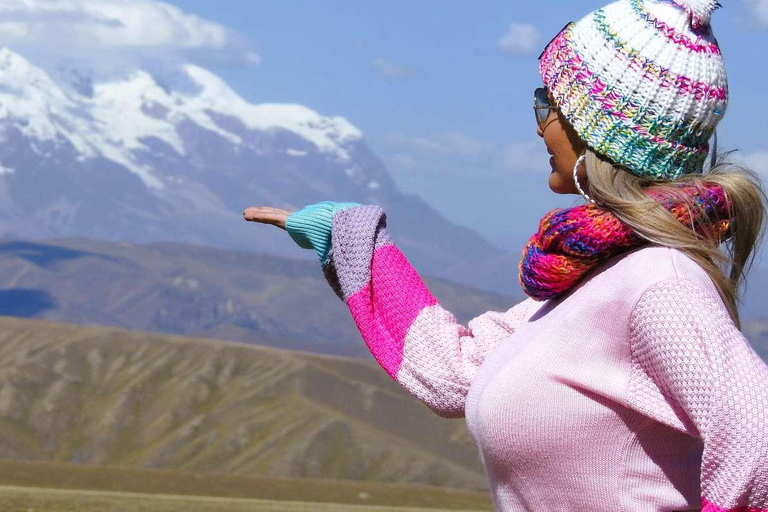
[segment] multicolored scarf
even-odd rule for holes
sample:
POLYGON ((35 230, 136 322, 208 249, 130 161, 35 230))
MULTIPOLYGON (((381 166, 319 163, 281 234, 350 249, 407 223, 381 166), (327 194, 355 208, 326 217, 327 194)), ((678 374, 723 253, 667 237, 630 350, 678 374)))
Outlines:
MULTIPOLYGON (((566 209, 555 209, 548 212, 540 220, 538 232, 531 236, 524 248, 519 266, 518 280, 527 295, 537 300, 544 300, 556 297, 570 289, 590 270, 608 258, 638 246, 649 244, 611 212, 597 205, 590 203, 566 209)), ((703 206, 703 214, 696 208, 689 209, 673 195, 648 188, 646 193, 668 209, 680 222, 704 236, 719 238, 721 242, 729 239, 735 226, 735 219, 729 219, 730 205, 722 187, 708 184, 703 191, 692 185, 686 184, 679 188, 695 198, 697 204, 703 206)))

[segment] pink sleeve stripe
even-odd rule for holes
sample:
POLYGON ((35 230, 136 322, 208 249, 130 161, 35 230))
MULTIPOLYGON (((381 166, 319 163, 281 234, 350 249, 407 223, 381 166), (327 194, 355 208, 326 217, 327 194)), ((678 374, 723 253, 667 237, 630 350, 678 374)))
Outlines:
POLYGON ((768 509, 764 508, 755 507, 747 506, 741 506, 734 508, 729 509, 718 506, 708 501, 706 498, 702 496, 702 503, 703 507, 701 512, 768 512, 768 509))
POLYGON ((409 328, 422 309, 438 302, 424 284, 420 277, 399 249, 394 245, 385 245, 376 248, 373 254, 371 266, 371 280, 357 292, 348 298, 347 303, 354 320, 373 356, 391 377, 395 379, 402 363, 403 349, 406 335, 409 328))

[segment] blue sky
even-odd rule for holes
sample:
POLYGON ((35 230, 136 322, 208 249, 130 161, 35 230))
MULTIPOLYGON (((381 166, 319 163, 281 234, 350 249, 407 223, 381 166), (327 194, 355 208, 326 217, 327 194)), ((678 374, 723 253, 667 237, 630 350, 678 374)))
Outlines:
MULTIPOLYGON (((536 135, 531 106, 532 89, 540 84, 535 62, 541 47, 568 21, 578 19, 606 2, 574 0, 451 2, 434 0, 371 2, 340 0, 221 1, 179 0, 172 2, 183 10, 222 24, 245 36, 261 59, 257 66, 214 66, 244 97, 253 102, 299 102, 325 115, 342 115, 362 130, 370 145, 385 162, 402 189, 420 194, 454 222, 474 227, 500 245, 514 249, 536 228, 537 219, 550 208, 571 206, 581 201, 575 196, 556 196, 547 186, 549 168, 545 146, 536 135), (514 23, 534 25, 540 36, 532 38, 536 49, 514 53, 500 51, 499 43, 514 23)), ((728 111, 718 130, 720 148, 737 148, 753 162, 768 166, 768 142, 762 129, 768 109, 762 92, 768 79, 763 48, 768 48, 768 2, 733 0, 713 14, 712 26, 723 51, 729 76, 730 96, 728 111)))

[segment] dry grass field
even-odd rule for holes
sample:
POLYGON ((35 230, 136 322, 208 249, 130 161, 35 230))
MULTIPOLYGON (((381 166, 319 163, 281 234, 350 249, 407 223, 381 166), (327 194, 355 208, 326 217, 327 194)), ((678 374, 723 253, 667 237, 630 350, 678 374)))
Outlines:
POLYGON ((358 510, 367 512, 461 510, 487 511, 493 508, 487 493, 422 486, 350 481, 282 479, 215 473, 202 473, 124 468, 79 466, 69 464, 41 463, 18 461, 0 461, 0 510, 5 511, 157 511, 167 512, 184 511, 195 512, 224 510, 233 512, 246 511, 264 512, 271 511, 303 512, 346 511, 358 510))
MULTIPOLYGON (((72 512, 99 512, 108 511, 131 512, 210 512, 224 511, 229 512, 433 512, 450 509, 427 509, 423 508, 353 505, 265 500, 191 497, 168 495, 147 495, 126 493, 40 489, 32 488, 4 487, 0 486, 0 510, 7 512, 72 512)), ((465 512, 473 512, 469 509, 465 512)))

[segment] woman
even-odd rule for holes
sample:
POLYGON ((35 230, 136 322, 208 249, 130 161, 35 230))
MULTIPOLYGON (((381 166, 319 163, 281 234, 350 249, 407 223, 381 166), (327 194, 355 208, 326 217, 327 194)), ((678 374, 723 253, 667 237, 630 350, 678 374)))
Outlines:
POLYGON ((388 374, 442 417, 464 417, 481 454, 497 510, 644 511, 656 510, 768 511, 768 369, 741 334, 737 303, 738 282, 762 232, 766 198, 755 172, 716 165, 703 175, 708 142, 726 109, 727 84, 723 60, 708 22, 717 2, 707 0, 619 0, 600 8, 560 31, 538 58, 544 87, 536 90, 534 106, 540 135, 552 156, 549 186, 556 194, 582 193, 587 204, 548 212, 524 248, 519 267, 519 281, 528 298, 505 312, 489 311, 462 325, 435 299, 387 233, 385 212, 376 205, 323 201, 294 212, 266 207, 245 209, 244 219, 283 227, 301 247, 316 249, 326 279, 350 310, 369 349, 388 374), (730 262, 728 276, 719 265, 730 262), (719 251, 724 242, 731 258, 719 251))

